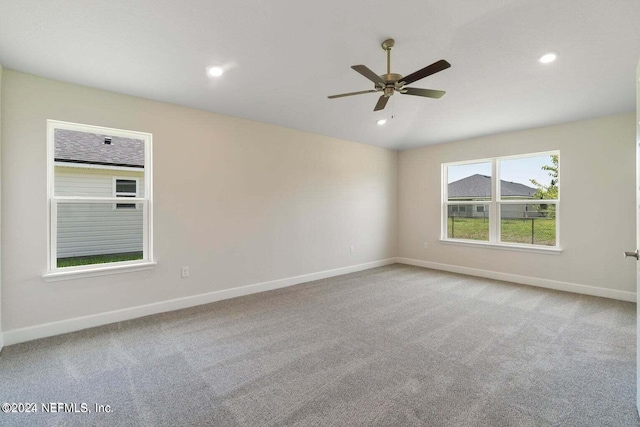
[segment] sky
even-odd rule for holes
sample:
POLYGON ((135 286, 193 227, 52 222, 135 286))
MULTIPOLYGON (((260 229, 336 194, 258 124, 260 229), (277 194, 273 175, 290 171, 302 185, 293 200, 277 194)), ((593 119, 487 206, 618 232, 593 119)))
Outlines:
MULTIPOLYGON (((500 179, 506 181, 519 183, 536 188, 531 184, 530 179, 534 179, 545 185, 549 185, 551 178, 548 171, 540 169, 545 165, 552 165, 550 154, 541 156, 500 160, 500 179)), ((491 162, 487 162, 450 166, 448 168, 448 183, 476 174, 491 176, 491 162)))

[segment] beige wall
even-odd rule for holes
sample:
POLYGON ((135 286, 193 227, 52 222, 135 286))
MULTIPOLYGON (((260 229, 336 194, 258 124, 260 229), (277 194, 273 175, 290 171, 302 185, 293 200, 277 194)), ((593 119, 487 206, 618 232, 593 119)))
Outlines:
POLYGON ((399 256, 441 264, 465 267, 635 293, 635 263, 622 258, 622 251, 635 249, 635 114, 630 113, 548 127, 502 134, 409 150, 400 153, 399 198, 399 256), (564 251, 559 255, 520 252, 445 244, 440 243, 441 164, 447 162, 546 151, 560 149, 561 214, 560 221, 560 243, 564 251), (428 250, 423 250, 423 242, 428 242, 428 250))
POLYGON ((3 144, 2 151, 2 242, 3 256, 2 329, 8 330, 241 286, 391 258, 397 255, 397 152, 375 147, 78 86, 5 70, 2 83, 3 144), (153 133, 154 215, 154 252, 158 264, 155 270, 48 283, 41 278, 46 268, 46 118, 153 133), (190 266, 190 279, 180 279, 180 266, 190 266), (350 253, 349 246, 355 244, 355 253, 350 253))

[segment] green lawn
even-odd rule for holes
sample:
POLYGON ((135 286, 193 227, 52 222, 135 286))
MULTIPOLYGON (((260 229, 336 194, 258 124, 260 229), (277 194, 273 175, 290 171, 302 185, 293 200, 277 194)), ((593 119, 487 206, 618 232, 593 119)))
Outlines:
POLYGON ((477 240, 489 241, 489 218, 474 218, 450 217, 448 220, 448 231, 447 236, 450 238, 477 240))
MULTIPOLYGON (((527 218, 525 219, 505 219, 501 220, 501 241, 503 242, 555 246, 556 227, 555 219, 543 218, 527 218)), ((489 241, 489 221, 485 218, 472 218, 450 217, 448 220, 448 228, 447 237, 452 238, 489 241)))
POLYGON ((140 260, 143 256, 143 252, 135 252, 131 253, 109 254, 102 255, 86 256, 79 257, 59 258, 57 261, 57 268, 76 266, 108 263, 125 261, 136 260, 140 260))

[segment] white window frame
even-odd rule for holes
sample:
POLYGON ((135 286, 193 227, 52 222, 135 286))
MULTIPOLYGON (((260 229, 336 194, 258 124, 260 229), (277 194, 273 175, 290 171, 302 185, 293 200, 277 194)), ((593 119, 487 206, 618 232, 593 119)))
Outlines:
MULTIPOLYGON (((153 255, 153 240, 152 141, 152 134, 148 133, 51 120, 47 120, 47 210, 48 214, 47 231, 47 272, 42 275, 46 281, 53 281, 151 269, 156 265, 153 255), (145 148, 144 161, 144 197, 139 196, 140 183, 136 182, 138 193, 135 198, 131 197, 127 198, 127 202, 135 203, 143 208, 143 256, 141 260, 128 261, 57 268, 57 210, 58 204, 67 203, 110 203, 114 205, 122 202, 122 198, 115 195, 115 179, 113 197, 55 196, 55 146, 54 135, 55 129, 64 129, 76 131, 103 134, 119 137, 132 138, 143 140, 145 148)), ((134 180, 138 178, 124 177, 122 179, 134 180)))
POLYGON ((561 175, 561 162, 559 150, 549 151, 516 155, 478 159, 444 163, 441 166, 441 236, 440 241, 443 243, 516 250, 547 253, 558 253, 562 251, 560 244, 560 211, 561 189, 558 185, 558 200, 538 199, 502 199, 500 184, 500 165, 502 161, 544 156, 558 155, 558 171, 561 175), (555 246, 502 242, 500 226, 500 207, 509 204, 552 204, 556 206, 556 227, 555 246), (465 201, 448 201, 448 167, 478 163, 491 163, 491 185, 492 191, 490 200, 465 201), (467 205, 471 203, 488 206, 484 213, 489 215, 489 241, 452 238, 448 238, 448 206, 467 205))
MULTIPOLYGON (((112 184, 112 193, 113 197, 120 198, 128 198, 126 199, 136 198, 140 197, 140 183, 138 178, 134 177, 123 177, 119 176, 117 177, 113 177, 112 184), (118 180, 134 181, 136 184, 136 193, 121 192, 117 192, 117 182, 118 180)), ((136 203, 133 208, 118 207, 118 204, 129 204, 129 202, 122 201, 113 205, 113 210, 121 210, 125 211, 130 210, 139 209, 140 205, 136 203)))

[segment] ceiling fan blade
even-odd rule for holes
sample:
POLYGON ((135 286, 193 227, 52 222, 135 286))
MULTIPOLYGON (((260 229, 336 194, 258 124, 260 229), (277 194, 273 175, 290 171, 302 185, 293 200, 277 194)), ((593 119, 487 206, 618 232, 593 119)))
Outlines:
POLYGON ((333 99, 337 98, 350 96, 376 92, 376 90, 364 90, 366 91, 362 91, 347 93, 340 94, 328 96, 329 99, 333 99))
POLYGON ((446 92, 441 90, 436 90, 416 88, 404 88, 401 93, 403 94, 419 96, 433 98, 437 99, 442 97, 446 92))
POLYGON ((451 67, 451 64, 444 60, 440 60, 436 62, 401 79, 401 82, 406 85, 410 84, 416 81, 451 67))
POLYGON ((355 65, 351 67, 351 68, 373 82, 379 85, 385 86, 386 84, 384 80, 381 77, 364 65, 355 65))
POLYGON ((374 109, 374 111, 378 111, 384 109, 389 99, 389 97, 382 95, 379 99, 374 109))

